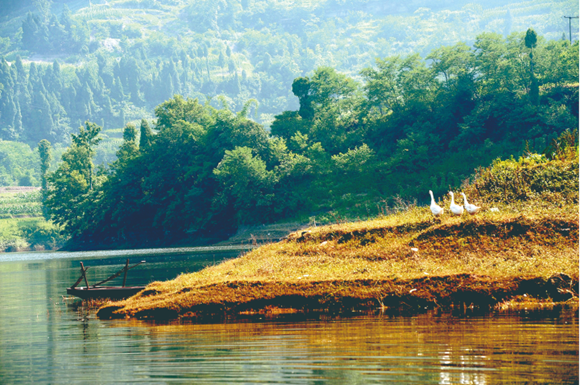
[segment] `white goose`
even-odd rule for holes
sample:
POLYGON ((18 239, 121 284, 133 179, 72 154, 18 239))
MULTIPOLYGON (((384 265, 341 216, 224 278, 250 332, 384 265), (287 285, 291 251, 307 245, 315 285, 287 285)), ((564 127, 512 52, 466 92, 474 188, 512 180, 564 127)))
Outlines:
POLYGON ((440 216, 443 214, 444 210, 445 209, 436 204, 435 200, 434 199, 433 193, 430 189, 429 191, 431 198, 431 203, 430 208, 434 216, 440 216))
POLYGON ((471 215, 473 215, 477 213, 481 208, 472 204, 469 204, 466 198, 466 195, 462 192, 461 194, 463 195, 464 201, 465 210, 471 215))
POLYGON ((450 209, 453 215, 459 216, 462 215, 464 210, 462 206, 455 204, 454 199, 454 195, 450 190, 449 195, 451 195, 451 200, 450 209))

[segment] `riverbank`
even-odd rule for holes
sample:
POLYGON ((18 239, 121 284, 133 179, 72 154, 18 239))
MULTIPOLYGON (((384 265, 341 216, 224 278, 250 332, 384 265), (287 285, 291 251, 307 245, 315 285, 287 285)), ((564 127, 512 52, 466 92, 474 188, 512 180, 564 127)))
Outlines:
POLYGON ((553 302, 566 302, 577 307, 578 289, 578 213, 565 206, 547 215, 536 215, 532 212, 487 211, 476 217, 446 217, 440 221, 432 218, 428 208, 419 208, 397 215, 371 221, 312 228, 292 234, 287 240, 263 246, 243 256, 193 274, 183 275, 172 281, 151 283, 144 292, 128 300, 104 306, 98 313, 101 318, 129 317, 162 319, 175 318, 190 318, 247 312, 343 311, 376 309, 380 307, 418 309, 460 306, 505 306, 512 300, 526 297, 553 302))
POLYGON ((308 226, 308 223, 292 222, 283 222, 278 223, 248 226, 242 226, 233 234, 227 234, 219 236, 202 236, 198 235, 195 237, 182 239, 177 241, 168 243, 158 242, 147 243, 136 246, 131 243, 109 241, 100 243, 87 241, 81 242, 74 239, 68 239, 60 250, 72 252, 81 251, 127 250, 190 247, 217 247, 228 246, 255 247, 266 244, 279 241, 293 232, 308 226))
MULTIPOLYGON (((448 213, 435 219, 428 207, 413 207, 404 211, 372 220, 308 228, 294 232, 282 241, 264 245, 242 256, 192 274, 184 274, 172 281, 151 283, 145 290, 130 299, 102 306, 97 315, 102 318, 121 318, 128 317, 158 319, 191 318, 258 312, 348 312, 385 308, 418 311, 435 308, 470 307, 506 309, 524 306, 539 308, 546 305, 578 307, 579 250, 578 245, 578 157, 574 154, 571 161, 549 161, 531 158, 498 162, 488 169, 480 170, 475 181, 463 189, 483 209, 476 215, 453 216, 448 213)), ((449 207, 449 201, 445 200, 440 205, 449 207)))

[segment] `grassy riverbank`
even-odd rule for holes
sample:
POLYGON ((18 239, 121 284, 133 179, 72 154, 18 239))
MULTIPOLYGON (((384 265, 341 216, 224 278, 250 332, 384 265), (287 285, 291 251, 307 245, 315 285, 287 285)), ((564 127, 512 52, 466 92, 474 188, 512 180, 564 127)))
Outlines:
POLYGON ((127 300, 106 305, 98 313, 101 318, 129 317, 162 319, 182 317, 187 318, 248 312, 341 311, 373 309, 381 307, 415 310, 436 307, 477 306, 505 308, 520 306, 525 301, 532 306, 548 303, 578 304, 578 155, 573 160, 553 161, 526 159, 498 162, 488 169, 480 171, 476 181, 463 189, 484 211, 473 216, 433 218, 428 207, 416 207, 396 214, 367 221, 315 227, 293 233, 285 240, 263 246, 243 256, 192 274, 185 274, 172 281, 151 283, 143 292, 127 300))

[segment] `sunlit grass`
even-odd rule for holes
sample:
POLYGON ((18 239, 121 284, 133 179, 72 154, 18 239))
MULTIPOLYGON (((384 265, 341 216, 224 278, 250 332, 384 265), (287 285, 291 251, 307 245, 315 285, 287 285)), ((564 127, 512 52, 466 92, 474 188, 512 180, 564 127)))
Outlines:
MULTIPOLYGON (((510 199, 471 199, 484 209, 476 215, 433 217, 428 207, 411 206, 406 210, 364 221, 315 226, 292 233, 283 241, 265 245, 242 256, 191 274, 184 274, 171 281, 151 283, 145 291, 130 299, 102 307, 100 316, 171 317, 195 317, 202 313, 215 313, 253 311, 269 306, 298 309, 365 308, 380 306, 448 306, 455 302, 471 302, 484 306, 509 306, 511 298, 527 290, 537 303, 556 302, 578 297, 578 197, 572 193, 577 189, 577 173, 570 174, 567 164, 558 165, 566 177, 558 177, 558 168, 546 163, 546 172, 520 170, 522 175, 529 175, 532 184, 537 182, 538 176, 559 179, 552 192, 548 187, 539 193, 512 184, 523 179, 505 179, 506 192, 511 188, 515 197, 504 195, 510 199), (559 277, 557 286, 553 277, 559 277)), ((475 184, 487 189, 487 178, 496 178, 495 171, 502 172, 504 165, 495 164, 491 173, 481 173, 475 184)), ((465 190, 472 196, 477 196, 470 185, 465 190)), ((447 208, 450 202, 445 198, 442 203, 447 208)))
MULTIPOLYGON (((455 277, 463 275, 478 277, 477 284, 488 281, 505 286, 505 290, 513 290, 519 280, 537 278, 547 279, 556 274, 563 273, 578 281, 578 214, 559 215, 556 222, 529 213, 489 212, 477 217, 445 218, 440 221, 432 219, 425 208, 416 208, 407 212, 365 222, 341 224, 307 229, 291 234, 288 240, 263 246, 243 256, 192 274, 185 274, 172 281, 154 283, 148 286, 145 294, 128 300, 122 304, 126 313, 135 315, 148 310, 171 308, 178 312, 204 304, 224 305, 265 299, 272 300, 278 296, 299 295, 318 298, 330 295, 355 297, 361 300, 375 299, 380 304, 390 295, 404 295, 413 289, 413 281, 434 277, 455 277), (476 237, 462 233, 466 225, 483 226, 492 230, 490 234, 476 237), (529 226, 524 234, 509 236, 504 230, 516 226, 529 226), (554 224, 570 226, 570 231, 554 232, 554 224)), ((417 291, 413 295, 429 297, 429 293, 448 290, 448 283, 439 288, 423 283, 423 292, 417 291)))

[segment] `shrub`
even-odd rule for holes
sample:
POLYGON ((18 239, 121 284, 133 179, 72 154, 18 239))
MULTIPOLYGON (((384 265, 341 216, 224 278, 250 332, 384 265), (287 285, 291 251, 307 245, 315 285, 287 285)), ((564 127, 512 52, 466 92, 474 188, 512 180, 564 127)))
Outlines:
POLYGON ((494 161, 493 165, 484 169, 479 169, 476 173, 475 181, 465 190, 468 195, 479 197, 481 201, 492 202, 512 203, 516 201, 521 201, 537 199, 550 200, 558 199, 565 203, 578 203, 578 197, 579 166, 577 158, 575 161, 547 160, 545 156, 535 155, 522 157, 518 160, 512 159, 494 161), (550 194, 555 196, 550 198, 550 194))
POLYGON ((18 226, 23 238, 31 245, 36 246, 40 246, 40 245, 51 248, 54 248, 58 245, 64 244, 67 238, 61 234, 61 229, 51 223, 40 220, 33 221, 19 222, 18 226))
POLYGON ((553 139, 544 151, 544 155, 549 159, 553 160, 554 159, 566 161, 578 161, 579 154, 578 139, 578 131, 576 130, 571 131, 567 128, 557 139, 553 139))

